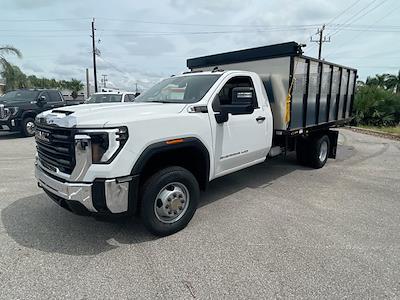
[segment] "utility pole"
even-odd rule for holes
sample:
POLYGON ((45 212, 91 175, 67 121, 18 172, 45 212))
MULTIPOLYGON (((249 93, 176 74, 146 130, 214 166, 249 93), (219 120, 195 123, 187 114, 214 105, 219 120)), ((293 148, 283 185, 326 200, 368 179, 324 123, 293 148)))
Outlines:
POLYGON ((95 37, 95 28, 94 25, 95 21, 94 17, 91 24, 92 32, 92 36, 91 34, 92 39, 92 43, 93 61, 94 78, 94 82, 95 92, 98 92, 97 82, 97 78, 96 61, 96 54, 95 37))
POLYGON ((330 42, 330 35, 327 39, 327 37, 323 35, 323 33, 325 29, 325 24, 322 24, 324 25, 320 28, 318 28, 316 35, 319 35, 319 39, 317 40, 313 40, 312 35, 310 38, 310 42, 314 42, 319 44, 318 60, 319 59, 321 59, 322 48, 322 44, 326 42, 330 42))
POLYGON ((104 78, 101 79, 102 84, 103 82, 103 87, 106 88, 106 82, 108 81, 107 76, 106 74, 105 74, 100 75, 104 78))
POLYGON ((90 93, 89 78, 89 70, 90 69, 86 68, 86 95, 88 99, 90 97, 90 93))

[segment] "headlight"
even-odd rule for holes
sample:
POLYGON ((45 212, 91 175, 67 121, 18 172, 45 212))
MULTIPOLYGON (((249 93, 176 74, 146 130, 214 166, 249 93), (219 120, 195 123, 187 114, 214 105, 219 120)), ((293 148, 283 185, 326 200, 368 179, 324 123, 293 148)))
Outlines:
POLYGON ((117 128, 100 130, 86 130, 83 132, 91 137, 92 163, 102 164, 110 163, 120 151, 122 149, 128 138, 128 131, 127 127, 121 127, 117 128))
POLYGON ((19 109, 18 107, 8 107, 4 109, 4 115, 3 119, 7 119, 11 117, 11 116, 15 116, 18 113, 19 109))
POLYGON ((8 108, 10 112, 11 117, 12 116, 15 116, 18 112, 19 111, 19 107, 10 107, 8 108))

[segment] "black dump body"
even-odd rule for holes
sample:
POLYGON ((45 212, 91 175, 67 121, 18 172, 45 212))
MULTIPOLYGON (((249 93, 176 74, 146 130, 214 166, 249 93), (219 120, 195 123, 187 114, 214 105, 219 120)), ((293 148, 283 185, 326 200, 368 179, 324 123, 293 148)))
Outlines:
MULTIPOLYGON (((242 66, 247 66, 247 70, 253 71, 248 63, 256 61, 264 65, 266 70, 274 64, 275 71, 278 58, 282 70, 278 70, 280 74, 283 74, 284 90, 292 95, 290 103, 290 121, 284 124, 284 128, 274 131, 278 134, 287 134, 291 135, 302 133, 305 128, 310 130, 342 125, 351 120, 357 74, 357 70, 326 61, 304 56, 300 44, 293 42, 284 43, 201 57, 188 59, 187 64, 188 68, 195 70, 217 67, 224 69, 238 69, 242 66)), ((285 96, 275 100, 286 102, 285 96)), ((264 72, 259 70, 253 70, 257 73, 264 72)), ((266 85, 268 95, 268 89, 266 85)))

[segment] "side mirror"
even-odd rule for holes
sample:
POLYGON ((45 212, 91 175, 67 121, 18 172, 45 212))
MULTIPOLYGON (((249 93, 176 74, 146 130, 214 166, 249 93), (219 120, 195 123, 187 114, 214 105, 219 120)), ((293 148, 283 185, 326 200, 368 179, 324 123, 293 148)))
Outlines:
POLYGON ((38 98, 37 103, 39 105, 44 105, 47 101, 46 96, 42 95, 38 98))
POLYGON ((215 118, 217 123, 220 124, 221 124, 228 121, 229 117, 228 112, 227 112, 222 109, 220 112, 215 113, 215 118))
POLYGON ((255 98, 255 93, 253 88, 251 87, 237 87, 232 89, 232 105, 253 105, 255 98))

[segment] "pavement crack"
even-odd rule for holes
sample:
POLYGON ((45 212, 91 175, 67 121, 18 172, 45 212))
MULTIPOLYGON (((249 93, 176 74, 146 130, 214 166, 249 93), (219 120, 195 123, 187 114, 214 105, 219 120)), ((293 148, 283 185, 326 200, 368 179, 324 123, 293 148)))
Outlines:
POLYGON ((196 299, 197 297, 195 293, 194 289, 190 281, 182 281, 182 282, 184 285, 188 290, 192 298, 196 299))

